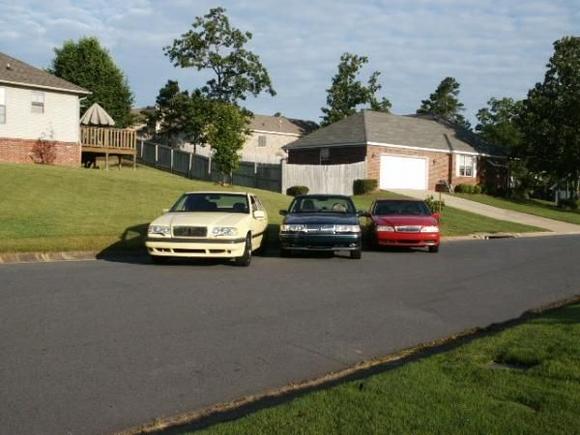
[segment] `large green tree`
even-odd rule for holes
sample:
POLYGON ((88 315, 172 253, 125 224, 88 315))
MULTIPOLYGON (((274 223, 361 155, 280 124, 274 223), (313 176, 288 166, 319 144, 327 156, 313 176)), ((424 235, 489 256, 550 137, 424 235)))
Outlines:
POLYGON ((428 99, 422 100, 420 108, 417 111, 418 114, 432 114, 465 128, 470 128, 470 125, 461 112, 465 111, 463 103, 459 101, 458 96, 460 92, 460 84, 452 77, 447 77, 442 80, 433 93, 431 93, 428 99))
POLYGON ((385 98, 380 99, 376 96, 381 87, 379 82, 380 72, 376 71, 372 73, 366 85, 360 80, 359 75, 364 65, 368 63, 368 58, 365 56, 360 56, 350 53, 344 53, 341 57, 338 66, 338 71, 332 80, 331 86, 327 91, 326 107, 321 108, 323 113, 321 125, 323 126, 331 124, 347 117, 355 113, 362 106, 368 107, 372 110, 386 112, 388 113, 391 107, 390 101, 385 98))
POLYGON ((580 179, 580 37, 569 36, 554 42, 554 52, 547 65, 547 70, 543 81, 530 90, 524 102, 520 125, 523 137, 523 145, 522 154, 531 170, 547 175, 555 181, 567 180, 572 181, 577 185, 580 179))
POLYGON ((132 120, 131 109, 133 102, 133 96, 125 76, 115 63, 107 50, 101 46, 98 40, 93 37, 80 38, 77 42, 70 40, 65 42, 61 48, 55 48, 55 56, 48 71, 57 76, 83 87, 92 92, 83 102, 84 111, 95 102, 99 103, 114 119, 117 127, 125 127, 131 124, 132 120))
POLYGON ((246 48, 246 44, 252 39, 252 34, 232 27, 223 7, 212 8, 205 16, 196 18, 190 30, 174 40, 172 45, 164 48, 165 53, 176 67, 210 71, 213 77, 201 88, 202 93, 209 98, 231 103, 246 99, 248 95, 256 96, 263 92, 275 95, 269 74, 257 55, 246 48))
POLYGON ((509 153, 515 152, 521 144, 522 135, 517 122, 518 117, 521 113, 523 105, 522 101, 518 101, 511 98, 491 98, 487 103, 487 107, 480 109, 477 113, 478 124, 476 125, 475 130, 486 142, 493 144, 502 148, 509 153))

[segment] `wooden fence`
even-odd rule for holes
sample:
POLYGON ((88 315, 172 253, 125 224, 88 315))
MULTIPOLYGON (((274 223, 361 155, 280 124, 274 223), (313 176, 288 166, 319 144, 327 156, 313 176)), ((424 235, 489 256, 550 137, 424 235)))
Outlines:
POLYGON ((81 144, 84 150, 107 151, 111 153, 134 154, 136 147, 136 134, 135 130, 125 129, 94 127, 81 126, 80 130, 81 144))
POLYGON ((367 178, 367 169, 366 162, 359 162, 359 163, 336 165, 301 165, 284 163, 282 169, 282 191, 284 192, 289 187, 297 185, 307 186, 310 193, 353 195, 353 184, 354 180, 367 178))

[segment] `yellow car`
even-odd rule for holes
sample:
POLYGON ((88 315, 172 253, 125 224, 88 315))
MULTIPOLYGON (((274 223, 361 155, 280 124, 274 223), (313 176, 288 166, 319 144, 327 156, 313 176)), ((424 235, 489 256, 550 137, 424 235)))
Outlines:
POLYGON ((253 252, 262 246, 268 223, 267 212, 257 196, 250 193, 236 192, 189 192, 183 194, 172 208, 149 224, 146 246, 153 262, 160 263, 171 257, 189 257, 232 258, 238 266, 249 266, 253 252))

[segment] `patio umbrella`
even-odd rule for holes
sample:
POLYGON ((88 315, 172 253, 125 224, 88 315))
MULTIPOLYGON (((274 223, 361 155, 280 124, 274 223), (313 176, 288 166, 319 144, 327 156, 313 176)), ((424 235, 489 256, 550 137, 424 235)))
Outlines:
POLYGON ((86 111, 80 120, 81 125, 107 126, 114 126, 115 122, 111 116, 97 103, 93 103, 86 111))

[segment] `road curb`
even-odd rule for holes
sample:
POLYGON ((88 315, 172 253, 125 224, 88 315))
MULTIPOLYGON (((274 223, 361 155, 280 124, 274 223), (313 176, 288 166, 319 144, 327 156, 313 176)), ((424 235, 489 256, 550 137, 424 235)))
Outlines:
POLYGON ((36 263, 43 262, 70 261, 79 261, 96 260, 99 251, 66 251, 64 252, 38 252, 6 253, 0 254, 0 264, 36 263))
POLYGON ((578 295, 543 305, 539 307, 526 310, 519 317, 481 327, 476 327, 445 337, 404 349, 379 358, 363 361, 341 370, 329 373, 320 377, 289 384, 278 388, 267 389, 261 392, 236 399, 232 401, 215 404, 198 410, 167 417, 156 418, 148 423, 126 429, 115 433, 115 435, 161 434, 168 430, 175 434, 182 427, 188 432, 204 428, 220 422, 227 421, 242 417, 258 410, 288 402, 294 397, 321 389, 329 388, 340 383, 367 377, 401 365, 407 362, 430 356, 438 352, 446 351, 475 339, 491 334, 500 332, 508 328, 516 326, 550 311, 580 302, 580 293, 578 295))

